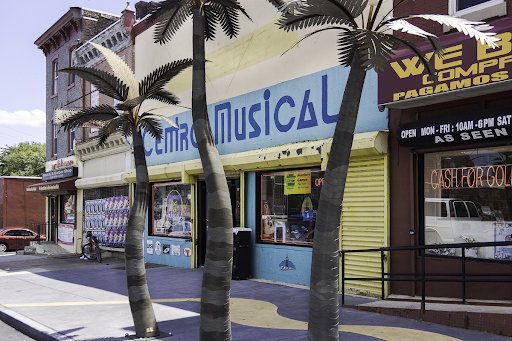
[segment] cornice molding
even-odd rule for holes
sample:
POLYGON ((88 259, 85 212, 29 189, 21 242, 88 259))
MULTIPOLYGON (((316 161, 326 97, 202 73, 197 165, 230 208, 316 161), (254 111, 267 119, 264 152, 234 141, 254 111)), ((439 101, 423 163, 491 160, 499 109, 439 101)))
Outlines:
POLYGON ((56 22, 56 23, 33 43, 47 56, 58 49, 75 35, 80 32, 81 28, 79 14, 74 11, 70 10, 56 22))
POLYGON ((108 156, 127 152, 131 150, 130 145, 122 134, 118 133, 109 137, 104 145, 100 146, 97 145, 98 139, 93 140, 76 144, 75 150, 81 162, 85 161, 104 157, 108 156))
POLYGON ((83 45, 76 49, 76 56, 78 65, 86 67, 93 67, 105 60, 105 57, 100 53, 90 44, 88 42, 92 42, 103 46, 109 49, 115 53, 117 53, 132 45, 130 35, 120 20, 119 20, 88 41, 83 45))

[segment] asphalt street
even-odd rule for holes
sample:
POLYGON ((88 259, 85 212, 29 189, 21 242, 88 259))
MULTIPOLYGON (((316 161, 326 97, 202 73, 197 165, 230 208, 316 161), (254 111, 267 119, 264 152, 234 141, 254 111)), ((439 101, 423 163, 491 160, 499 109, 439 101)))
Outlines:
POLYGON ((4 341, 30 341, 35 339, 25 335, 19 331, 12 327, 2 321, 0 321, 0 330, 1 340, 4 341))
MULTIPOLYGON (((82 341, 121 341, 129 339, 124 335, 133 336, 133 323, 127 299, 124 260, 107 257, 102 263, 81 260, 75 255, 57 258, 35 255, 0 254, 0 286, 3 292, 0 296, 0 315, 4 321, 8 320, 20 330, 37 340, 82 341)), ((232 281, 230 305, 233 341, 293 341, 306 339, 307 329, 309 291, 304 287, 259 280, 232 281)), ((158 323, 162 336, 159 340, 174 341, 198 341, 199 305, 201 287, 202 269, 183 269, 146 263, 148 283, 158 323)), ((492 341, 511 340, 506 337, 408 319, 361 311, 348 308, 340 308, 340 340, 357 341, 381 340, 392 341, 492 341)), ((366 297, 347 295, 347 304, 353 305, 374 300, 366 297)))

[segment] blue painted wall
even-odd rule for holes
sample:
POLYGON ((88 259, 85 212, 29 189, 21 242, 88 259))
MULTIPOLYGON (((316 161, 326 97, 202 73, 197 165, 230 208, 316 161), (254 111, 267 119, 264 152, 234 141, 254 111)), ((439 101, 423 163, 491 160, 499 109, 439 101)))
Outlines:
POLYGON ((185 247, 191 248, 191 241, 186 239, 180 238, 149 236, 148 233, 148 218, 146 215, 144 249, 144 253, 145 261, 150 263, 166 265, 183 268, 191 268, 191 257, 185 255, 183 251, 185 247), (163 248, 164 244, 169 246, 172 250, 172 245, 180 245, 180 256, 173 256, 170 249, 168 254, 165 254, 163 248), (147 240, 153 241, 153 254, 147 254, 147 240), (156 248, 157 242, 159 242, 162 248, 162 252, 158 256, 156 248))
MULTIPOLYGON (((220 155, 228 154, 288 143, 332 137, 344 89, 350 69, 338 66, 220 102, 208 105, 209 118, 220 155)), ((148 134, 144 133, 144 144, 148 166, 184 161, 199 158, 192 126, 191 112, 187 111, 172 117, 178 128, 172 127, 168 122, 162 121, 164 134, 163 140, 156 140, 148 134)), ((360 113, 356 126, 355 133, 387 129, 387 115, 378 111, 377 102, 377 75, 371 70, 367 75, 360 107, 360 113)))
MULTIPOLYGON (((286 82, 285 82, 228 100, 209 105, 208 109, 212 128, 220 154, 227 154, 287 143, 332 137, 349 69, 339 66, 286 82)), ((256 208, 256 172, 246 172, 245 221, 245 226, 252 229, 252 277, 289 283, 309 285, 312 247, 256 243, 256 227, 258 223, 256 208)), ((191 113, 188 111, 172 117, 179 128, 174 128, 162 120, 165 138, 157 141, 145 133, 144 142, 148 166, 189 160, 199 158, 193 135, 191 113)), ((367 74, 355 133, 382 130, 387 129, 387 114, 379 112, 377 106, 377 77, 375 72, 371 71, 367 74)), ((155 263, 187 268, 191 267, 190 257, 183 256, 183 247, 190 247, 190 242, 182 239, 148 236, 146 227, 146 238, 164 244, 181 245, 181 256, 173 256, 166 254, 146 254, 146 261, 155 263)))

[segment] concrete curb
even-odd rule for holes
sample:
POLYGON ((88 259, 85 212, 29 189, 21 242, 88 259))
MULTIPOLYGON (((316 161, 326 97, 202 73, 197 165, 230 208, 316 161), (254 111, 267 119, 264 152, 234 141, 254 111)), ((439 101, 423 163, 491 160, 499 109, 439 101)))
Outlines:
POLYGON ((75 341, 73 339, 37 322, 30 319, 10 309, 0 305, 0 319, 7 324, 26 335, 36 340, 41 341, 75 341))

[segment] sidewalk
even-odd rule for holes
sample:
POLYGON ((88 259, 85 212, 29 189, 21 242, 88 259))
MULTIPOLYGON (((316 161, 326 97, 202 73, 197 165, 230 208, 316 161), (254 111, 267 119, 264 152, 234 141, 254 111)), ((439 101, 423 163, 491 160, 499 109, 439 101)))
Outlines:
MULTIPOLYGON (((134 335, 133 324, 127 300, 124 264, 114 264, 101 266, 51 271, 40 269, 15 272, 0 270, 0 286, 2 290, 0 301, 0 318, 37 340, 107 340, 112 341, 129 339, 124 334, 134 335)), ((304 287, 283 285, 265 281, 248 280, 232 282, 232 301, 231 308, 233 340, 249 341, 253 340, 278 341, 306 340, 309 291, 304 287)), ((192 341, 198 339, 199 303, 202 269, 184 269, 148 264, 147 277, 157 319, 162 336, 159 340, 176 341, 192 341)), ((375 340, 404 341, 453 341, 457 340, 472 341, 488 341, 511 340, 505 337, 418 321, 347 308, 340 308, 340 340, 360 341, 375 340)), ((375 299, 346 295, 346 305, 371 304, 375 299)))

